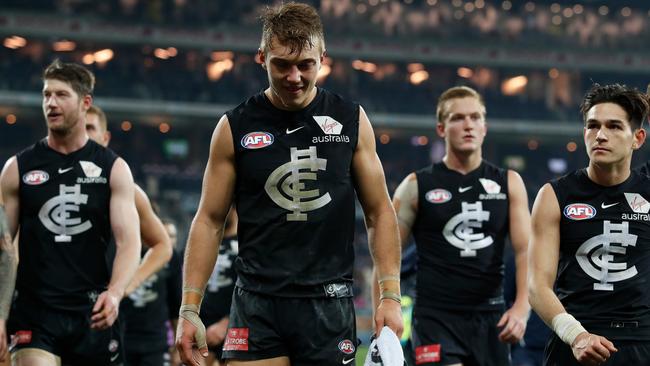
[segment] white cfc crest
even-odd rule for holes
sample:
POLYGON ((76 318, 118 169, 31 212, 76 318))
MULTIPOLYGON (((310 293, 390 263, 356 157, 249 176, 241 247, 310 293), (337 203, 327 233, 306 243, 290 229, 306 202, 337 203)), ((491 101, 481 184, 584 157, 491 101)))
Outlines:
POLYGON ((85 232, 93 226, 89 220, 82 223, 80 218, 71 218, 71 213, 79 211, 81 204, 86 204, 88 199, 88 195, 80 193, 81 186, 78 184, 73 186, 60 185, 59 195, 52 198, 45 203, 41 208, 39 212, 39 218, 44 226, 50 231, 58 235, 54 236, 55 242, 70 242, 72 238, 71 236, 85 232))
POLYGON ((318 209, 328 204, 331 200, 330 194, 326 193, 322 195, 319 189, 305 190, 305 184, 302 180, 317 180, 317 171, 321 170, 325 172, 327 164, 327 159, 318 158, 316 146, 312 146, 307 149, 300 150, 292 147, 290 150, 291 156, 291 160, 275 169, 269 176, 265 184, 265 191, 274 202, 281 207, 292 212, 287 215, 287 221, 307 221, 307 216, 306 212, 318 209))
POLYGON ((636 246, 637 236, 629 233, 628 222, 623 222, 619 224, 612 223, 606 220, 604 223, 604 233, 591 238, 583 243, 578 249, 576 253, 576 258, 578 263, 585 273, 597 281, 593 286, 594 290, 609 291, 613 291, 614 288, 612 282, 617 282, 628 279, 634 276, 638 273, 634 265, 628 269, 627 262, 613 262, 614 255, 625 255, 628 246, 636 246))
POLYGON ((145 307, 149 303, 155 301, 158 297, 158 293, 152 288, 157 280, 158 282, 158 274, 153 274, 142 283, 135 291, 127 296, 132 300, 134 307, 139 308, 145 307))
POLYGON ((473 229, 478 229, 482 228, 482 222, 489 220, 490 212, 482 210, 482 201, 472 203, 462 202, 462 212, 456 215, 449 220, 443 229, 443 235, 449 243, 461 250, 460 257, 475 257, 477 254, 476 250, 484 248, 492 244, 494 239, 490 236, 486 236, 481 232, 475 233, 473 229))

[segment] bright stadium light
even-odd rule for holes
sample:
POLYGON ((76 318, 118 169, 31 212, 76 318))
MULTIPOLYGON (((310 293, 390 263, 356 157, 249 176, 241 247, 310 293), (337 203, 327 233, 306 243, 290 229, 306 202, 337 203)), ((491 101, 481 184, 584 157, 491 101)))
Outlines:
POLYGON ((527 76, 520 75, 505 80, 502 82, 501 89, 503 94, 508 96, 515 95, 523 93, 528 82, 527 76))

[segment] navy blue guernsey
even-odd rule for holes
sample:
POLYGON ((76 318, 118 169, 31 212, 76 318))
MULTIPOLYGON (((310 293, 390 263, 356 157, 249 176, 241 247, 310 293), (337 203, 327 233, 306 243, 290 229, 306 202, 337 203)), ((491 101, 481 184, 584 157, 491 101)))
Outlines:
POLYGON ((429 308, 465 311, 497 310, 504 307, 503 290, 504 264, 503 257, 505 238, 509 229, 507 171, 484 161, 477 169, 465 175, 447 168, 444 163, 438 163, 416 172, 418 188, 418 213, 412 229, 417 248, 418 258, 416 311, 422 312, 429 308))
POLYGON ((635 170, 639 173, 643 175, 649 176, 650 174, 650 161, 648 161, 643 164, 639 166, 634 169, 635 170))
POLYGON ((229 315, 232 299, 233 292, 237 278, 235 271, 234 266, 238 253, 238 241, 236 237, 229 237, 222 240, 219 250, 219 254, 213 271, 208 281, 202 303, 200 315, 206 326, 218 321, 222 318, 229 315))
POLYGON ((316 98, 306 107, 298 111, 284 111, 273 106, 264 93, 259 93, 227 113, 234 144, 236 173, 235 202, 239 217, 238 233, 239 253, 235 266, 238 276, 237 285, 249 291, 288 297, 311 297, 328 296, 332 294, 351 296, 352 268, 354 260, 353 240, 354 232, 355 198, 354 184, 351 172, 352 158, 356 148, 358 133, 359 106, 318 87, 316 98))
POLYGON ((83 148, 66 155, 51 149, 45 138, 17 155, 20 182, 19 187, 20 210, 19 219, 19 262, 16 289, 19 297, 63 310, 86 309, 95 302, 98 295, 107 288, 111 273, 111 266, 106 260, 106 253, 111 241, 111 231, 109 211, 111 192, 109 181, 111 170, 117 157, 114 152, 89 140, 83 148))
POLYGON ((619 185, 608 187, 600 186, 589 179, 585 169, 580 169, 552 182, 561 212, 560 231, 560 255, 556 285, 556 293, 567 311, 583 323, 588 331, 604 336, 611 340, 650 340, 650 292, 648 288, 650 273, 650 205, 647 200, 650 196, 650 178, 633 171, 628 179, 619 185))
MULTIPOLYGON (((167 348, 167 329, 164 322, 171 319, 176 319, 180 305, 182 284, 180 275, 182 271, 181 256, 177 251, 173 250, 172 258, 163 268, 148 278, 133 292, 124 298, 120 305, 120 313, 124 335, 124 343, 127 347, 127 352, 140 353, 146 353, 167 348)), ((143 255, 147 252, 143 251, 143 255)))

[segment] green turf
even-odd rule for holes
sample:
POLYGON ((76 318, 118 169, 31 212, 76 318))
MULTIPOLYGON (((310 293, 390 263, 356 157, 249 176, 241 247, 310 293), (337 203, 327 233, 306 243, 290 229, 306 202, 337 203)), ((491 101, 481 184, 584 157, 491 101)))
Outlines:
POLYGON ((363 366, 368 350, 368 346, 359 346, 356 353, 356 366, 363 366))

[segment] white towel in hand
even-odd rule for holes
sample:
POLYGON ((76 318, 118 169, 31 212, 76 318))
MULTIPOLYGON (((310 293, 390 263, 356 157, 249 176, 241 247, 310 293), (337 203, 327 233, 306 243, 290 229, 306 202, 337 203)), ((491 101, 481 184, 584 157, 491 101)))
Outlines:
POLYGON ((388 327, 384 325, 378 337, 374 338, 371 342, 364 364, 364 366, 404 366, 404 356, 400 341, 394 332, 388 327))

